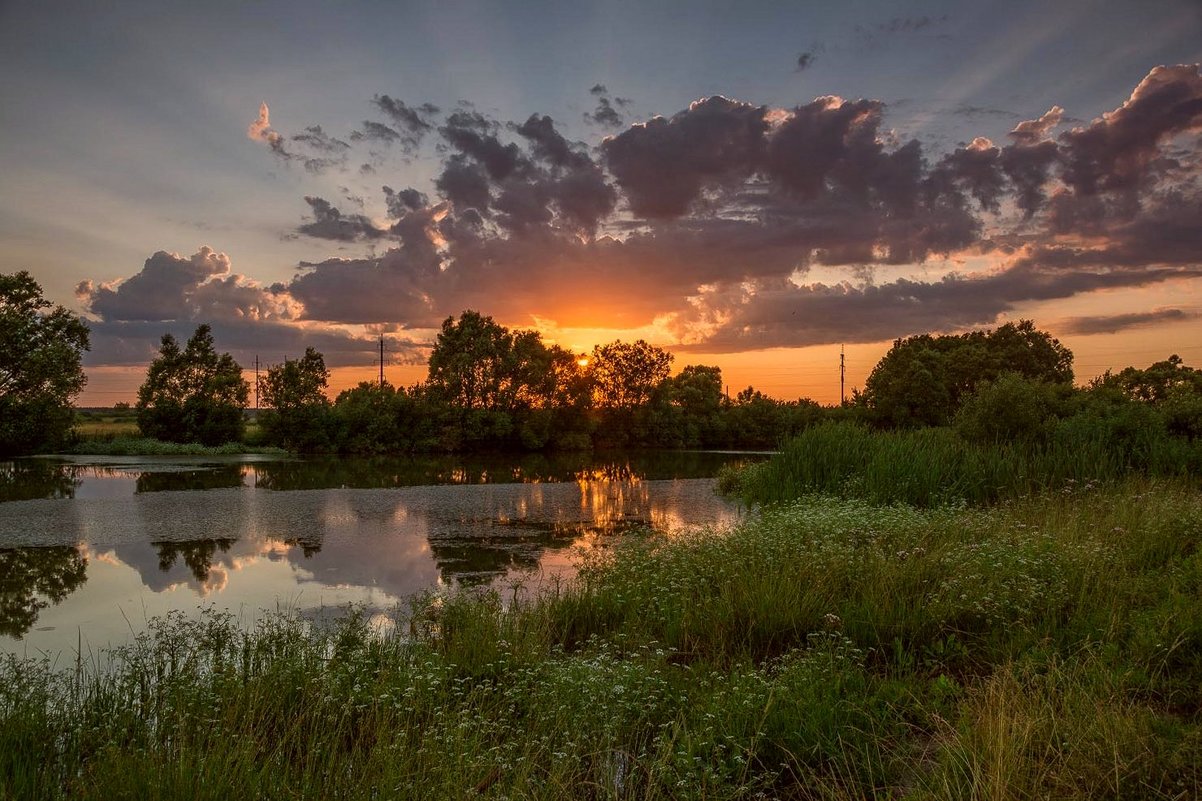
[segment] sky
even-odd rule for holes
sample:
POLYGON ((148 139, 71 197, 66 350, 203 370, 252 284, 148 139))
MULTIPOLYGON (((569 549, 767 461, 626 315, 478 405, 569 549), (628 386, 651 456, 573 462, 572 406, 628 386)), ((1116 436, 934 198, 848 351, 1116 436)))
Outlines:
POLYGON ((927 332, 962 332, 1030 318, 1074 350, 1077 379, 1175 354, 1202 365, 1202 4, 1196 0, 933 2, 507 2, 0 2, 0 272, 31 271, 51 300, 84 315, 93 331, 82 406, 131 401, 164 332, 185 338, 203 321, 243 366, 274 364, 316 346, 333 369, 332 391, 376 375, 376 338, 385 336, 389 381, 416 383, 441 321, 470 308, 579 352, 616 339, 644 339, 673 351, 676 365, 718 364, 732 393, 750 384, 775 397, 838 402, 840 351, 846 353, 848 395, 896 338, 927 332))

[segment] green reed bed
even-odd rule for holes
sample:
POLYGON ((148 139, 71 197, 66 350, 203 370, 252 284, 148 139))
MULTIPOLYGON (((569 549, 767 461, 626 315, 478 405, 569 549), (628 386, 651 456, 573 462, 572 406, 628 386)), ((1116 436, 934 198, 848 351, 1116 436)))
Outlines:
POLYGON ((1078 487, 984 508, 880 506, 857 500, 812 495, 767 510, 730 532, 634 538, 587 558, 579 578, 530 599, 481 593, 419 598, 394 633, 382 633, 362 614, 325 629, 291 616, 271 616, 249 631, 221 613, 158 620, 128 648, 53 664, 9 658, 0 667, 0 798, 924 798, 1195 798, 1202 790, 1202 501, 1184 482, 1128 481, 1105 487, 1078 487))
POLYGON ((719 477, 722 490, 756 504, 790 500, 805 492, 820 492, 888 504, 902 502, 926 507, 950 503, 991 503, 1087 482, 1109 481, 1133 474, 1156 476, 1195 476, 1202 472, 1202 444, 1165 436, 1144 442, 1111 442, 1088 431, 1076 432, 1067 427, 1060 435, 1041 442, 977 444, 966 441, 950 427, 878 432, 856 424, 841 423, 813 426, 785 444, 780 453, 771 460, 728 471, 719 477))

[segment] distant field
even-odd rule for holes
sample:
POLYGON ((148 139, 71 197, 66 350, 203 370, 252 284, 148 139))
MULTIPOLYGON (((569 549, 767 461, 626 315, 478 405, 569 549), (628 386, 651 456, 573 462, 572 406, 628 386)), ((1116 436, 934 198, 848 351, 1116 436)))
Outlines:
POLYGON ((99 418, 81 418, 75 424, 74 429, 81 439, 88 440, 100 439, 105 440, 120 437, 139 436, 139 431, 136 421, 130 418, 111 417, 103 417, 99 418))
MULTIPOLYGON (((80 415, 75 423, 74 430, 82 441, 107 441, 115 439, 136 438, 142 437, 136 422, 132 415, 80 415)), ((243 440, 253 444, 257 443, 260 436, 260 427, 256 420, 249 420, 245 427, 243 440)))

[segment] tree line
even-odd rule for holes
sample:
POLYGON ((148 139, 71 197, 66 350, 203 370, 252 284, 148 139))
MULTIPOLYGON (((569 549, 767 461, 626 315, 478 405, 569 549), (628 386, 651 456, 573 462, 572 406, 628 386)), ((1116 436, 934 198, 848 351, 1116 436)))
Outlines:
POLYGON ((259 421, 265 441, 294 451, 363 453, 504 450, 571 450, 598 447, 770 447, 820 418, 826 411, 812 400, 780 401, 748 388, 732 399, 725 395, 719 367, 690 365, 672 376, 672 353, 643 341, 607 343, 583 355, 543 341, 538 331, 513 331, 476 311, 445 319, 429 357, 427 380, 407 388, 367 381, 342 392, 331 402, 326 395, 329 373, 321 353, 309 348, 301 357, 270 368, 261 383, 259 421))
MULTIPOLYGON (((1092 436, 1113 439, 1134 454, 1148 451, 1159 437, 1202 440, 1202 373, 1175 356, 1144 369, 1129 367, 1075 387, 1071 350, 1028 320, 956 335, 919 335, 896 340, 848 404, 826 407, 806 399, 778 401, 750 387, 728 396, 718 367, 691 364, 672 375, 673 354, 644 341, 607 343, 580 354, 545 342, 537 331, 511 330, 474 310, 445 320, 431 349, 426 380, 408 387, 366 381, 329 399, 329 369, 315 348, 268 369, 260 382, 259 442, 297 452, 370 453, 575 450, 597 447, 717 448, 771 448, 810 425, 829 420, 850 420, 881 429, 952 425, 968 440, 1044 442, 1053 437, 1092 436)), ((0 455, 58 449, 70 440, 74 399, 85 384, 81 358, 89 343, 86 323, 62 307, 51 307, 28 272, 0 278, 0 455)), ((200 325, 184 345, 167 333, 139 391, 135 414, 144 437, 215 445, 244 439, 250 388, 232 355, 217 350, 209 325, 200 325)))

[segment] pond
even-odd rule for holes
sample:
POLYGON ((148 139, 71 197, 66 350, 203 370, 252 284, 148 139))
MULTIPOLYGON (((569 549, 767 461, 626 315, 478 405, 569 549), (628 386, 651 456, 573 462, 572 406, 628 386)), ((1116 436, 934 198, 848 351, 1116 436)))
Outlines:
POLYGON ((49 457, 0 462, 0 650, 29 655, 93 652, 128 640, 148 619, 176 610, 191 614, 208 605, 231 610, 249 624, 266 610, 287 609, 303 615, 331 614, 355 603, 370 612, 388 612, 423 590, 464 586, 531 587, 572 574, 583 551, 609 545, 626 532, 650 528, 669 532, 699 526, 727 527, 742 514, 738 506, 716 495, 713 478, 724 464, 765 458, 759 453, 651 452, 647 453, 474 458, 87 457, 49 457))

